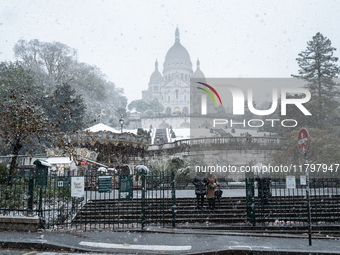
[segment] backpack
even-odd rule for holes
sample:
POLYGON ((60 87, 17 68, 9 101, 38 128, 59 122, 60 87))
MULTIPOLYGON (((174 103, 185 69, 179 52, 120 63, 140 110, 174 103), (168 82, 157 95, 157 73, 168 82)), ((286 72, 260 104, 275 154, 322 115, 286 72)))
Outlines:
POLYGON ((219 189, 215 190, 215 195, 219 200, 222 196, 223 191, 219 189))

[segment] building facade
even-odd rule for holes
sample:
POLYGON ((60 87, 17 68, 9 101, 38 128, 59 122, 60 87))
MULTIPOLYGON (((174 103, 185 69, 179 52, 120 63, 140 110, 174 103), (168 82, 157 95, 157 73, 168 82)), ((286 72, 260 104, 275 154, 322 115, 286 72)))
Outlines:
POLYGON ((179 115, 186 116, 190 114, 190 78, 204 78, 204 74, 200 69, 200 63, 197 59, 197 64, 196 71, 193 72, 192 64, 189 53, 186 49, 180 42, 180 36, 179 29, 176 27, 175 36, 175 43, 167 52, 163 66, 163 71, 161 75, 159 68, 158 61, 155 62, 155 70, 151 75, 147 90, 142 91, 142 100, 152 100, 156 99, 164 106, 165 112, 168 115, 174 114, 179 115))

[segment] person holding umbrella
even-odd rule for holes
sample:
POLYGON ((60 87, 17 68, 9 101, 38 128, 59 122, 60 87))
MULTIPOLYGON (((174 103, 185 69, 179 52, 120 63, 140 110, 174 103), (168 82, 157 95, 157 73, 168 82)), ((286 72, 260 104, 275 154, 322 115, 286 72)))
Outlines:
POLYGON ((210 173, 209 173, 207 177, 208 178, 207 191, 207 197, 209 205, 209 209, 214 210, 215 210, 215 197, 216 199, 215 191, 218 185, 219 185, 216 178, 214 174, 210 173))

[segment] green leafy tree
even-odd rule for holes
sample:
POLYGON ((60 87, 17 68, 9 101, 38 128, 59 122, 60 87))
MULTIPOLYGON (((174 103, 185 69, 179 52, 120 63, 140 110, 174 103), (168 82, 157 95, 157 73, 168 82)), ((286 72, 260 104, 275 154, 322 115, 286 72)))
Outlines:
POLYGON ((72 74, 77 55, 77 50, 71 48, 66 45, 59 42, 55 42, 51 43, 47 42, 40 42, 39 40, 35 39, 28 41, 20 39, 13 48, 15 57, 23 61, 25 65, 34 71, 37 79, 44 87, 47 92, 52 92, 58 84, 71 81, 73 78, 73 74, 72 74))
MULTIPOLYGON (((38 151, 42 151, 48 146, 56 142, 63 146, 67 151, 68 143, 62 139, 64 135, 59 132, 61 125, 69 119, 65 118, 57 120, 53 119, 54 116, 48 116, 41 105, 44 100, 50 100, 49 110, 60 107, 61 109, 74 112, 72 108, 74 103, 73 101, 58 101, 56 97, 44 98, 40 86, 36 85, 34 77, 32 77, 32 72, 16 62, 17 63, 0 63, 0 112, 1 116, 0 121, 0 130, 1 150, 13 156, 11 160, 9 171, 9 175, 12 176, 16 167, 19 153, 28 153, 32 154, 38 151)), ((12 186, 12 181, 10 177, 8 183, 12 186)), ((72 93, 69 90, 68 92, 72 97, 72 93)), ((77 97, 72 98, 77 100, 77 97)))
POLYGON ((75 90, 77 94, 82 96, 86 109, 84 117, 84 122, 92 122, 97 119, 99 114, 104 110, 106 114, 100 117, 101 122, 113 126, 119 126, 118 121, 120 117, 126 115, 121 113, 120 109, 126 110, 127 100, 124 94, 124 90, 116 87, 114 83, 107 80, 107 78, 98 67, 78 62, 77 57, 77 50, 59 42, 43 42, 36 39, 28 41, 24 40, 19 40, 14 47, 14 53, 16 58, 22 61, 26 68, 31 69, 34 74, 34 78, 43 88, 46 94, 51 95, 61 84, 68 84, 75 90))
POLYGON ((7 97, 11 96, 11 91, 15 89, 18 93, 21 91, 25 91, 27 100, 33 100, 37 94, 42 94, 42 87, 36 84, 34 77, 34 73, 31 70, 24 67, 23 63, 17 61, 15 62, 8 62, 10 63, 4 62, 0 63, 0 95, 3 97, 7 97))
MULTIPOLYGON (((2 103, 3 103, 10 99, 14 92, 19 98, 22 95, 24 95, 26 101, 30 104, 34 104, 35 98, 42 96, 42 87, 37 85, 33 77, 34 73, 30 70, 24 67, 22 63, 17 61, 18 62, 4 62, 0 63, 0 95, 2 103)), ((13 154, 11 146, 2 139, 0 140, 1 147, 1 154, 13 154)), ((5 109, 4 105, 0 106, 0 113, 5 109)))
MULTIPOLYGON (((288 105, 287 112, 287 116, 298 121, 298 126, 293 129, 286 129, 281 133, 287 140, 287 146, 281 151, 274 154, 273 159, 276 164, 287 164, 300 165, 304 163, 304 156, 297 150, 297 138, 298 130, 302 127, 307 127, 311 138, 310 148, 308 152, 308 159, 310 164, 321 164, 329 166, 333 164, 337 164, 340 138, 339 135, 340 115, 339 110, 339 91, 334 80, 337 77, 340 70, 337 64, 338 58, 333 56, 336 49, 331 46, 331 41, 325 37, 321 33, 317 33, 307 44, 306 50, 299 53, 297 60, 299 66, 298 75, 292 75, 293 77, 301 79, 305 82, 305 87, 311 92, 311 100, 304 105, 312 115, 306 116, 294 106, 288 105)), ((289 95, 293 98, 299 98, 304 97, 304 95, 289 95)))
POLYGON ((190 176, 190 168, 188 164, 182 157, 174 156, 169 159, 167 169, 168 174, 172 174, 171 173, 173 170, 175 173, 176 182, 181 183, 185 183, 189 182, 190 176))
POLYGON ((128 109, 131 110, 135 110, 141 113, 144 113, 149 112, 155 114, 160 113, 164 111, 164 106, 160 103, 159 103, 157 99, 153 99, 155 100, 135 100, 131 102, 128 106, 128 109))
POLYGON ((176 135, 174 131, 171 133, 171 138, 176 138, 176 135))
POLYGON ((170 127, 170 132, 169 130, 171 138, 176 138, 176 135, 172 128, 171 124, 170 127))
MULTIPOLYGON (((13 89, 10 96, 3 98, 0 104, 1 111, 0 126, 0 135, 2 142, 10 147, 10 149, 13 155, 10 166, 9 174, 13 175, 19 153, 23 147, 29 148, 29 146, 34 146, 39 143, 56 129, 56 125, 50 122, 47 116, 35 105, 26 100, 24 94, 19 94, 13 89)), ((10 185, 11 181, 9 181, 10 185)))
POLYGON ((143 100, 134 100, 128 105, 128 109, 131 110, 135 110, 141 113, 142 113, 148 110, 148 106, 147 101, 143 100))
POLYGON ((151 136, 150 133, 152 132, 145 130, 142 128, 138 128, 137 131, 137 135, 145 136, 149 138, 150 140, 151 136))
POLYGON ((61 85, 57 85, 56 90, 54 93, 53 97, 49 97, 45 98, 42 102, 43 107, 46 114, 52 122, 59 124, 59 128, 61 132, 75 131, 81 129, 84 124, 84 118, 86 107, 83 98, 79 95, 77 95, 75 89, 72 89, 69 84, 65 83, 61 85))
MULTIPOLYGON (((327 130, 322 130, 315 128, 307 128, 310 136, 310 144, 308 154, 308 162, 315 165, 320 163, 321 165, 319 170, 311 171, 311 173, 323 175, 326 177, 333 174, 338 174, 340 169, 335 173, 336 167, 334 164, 339 164, 340 137, 332 132, 327 130), (328 167, 333 166, 333 170, 323 171, 322 167, 328 167)), ((299 130, 295 130, 285 134, 285 138, 287 139, 287 144, 283 150, 276 152, 273 156, 273 160, 275 165, 302 165, 306 162, 304 160, 304 155, 299 152, 297 148, 297 139, 299 130)), ((299 174, 300 169, 296 169, 299 174)))
POLYGON ((340 70, 337 64, 338 58, 333 56, 335 48, 331 46, 331 41, 318 32, 312 39, 311 41, 307 42, 307 49, 298 54, 299 57, 296 59, 300 68, 297 75, 291 75, 294 77, 302 79, 307 82, 306 87, 311 93, 312 97, 311 101, 305 106, 308 106, 313 117, 314 127, 324 128, 326 123, 332 118, 334 113, 332 110, 337 108, 339 105, 338 101, 336 100, 339 95, 339 91, 336 84, 332 78, 337 78, 340 70))

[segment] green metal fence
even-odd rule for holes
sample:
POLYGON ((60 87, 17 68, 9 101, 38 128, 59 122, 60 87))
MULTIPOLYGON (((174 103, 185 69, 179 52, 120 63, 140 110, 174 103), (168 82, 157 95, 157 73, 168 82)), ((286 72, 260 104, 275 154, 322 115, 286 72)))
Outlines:
POLYGON ((113 173, 100 174, 96 172, 86 175, 69 177, 65 176, 46 176, 46 185, 42 184, 33 170, 29 173, 20 173, 11 176, 7 175, 0 176, 0 216, 39 216, 42 228, 52 228, 116 229, 125 228, 143 228, 149 225, 165 225, 170 224, 175 226, 176 203, 174 173, 165 173, 161 171, 144 172, 124 175, 113 173))
MULTIPOLYGON (((291 226, 296 225, 306 225, 308 212, 307 209, 305 176, 289 176, 277 174, 271 177, 249 178, 247 187, 247 201, 254 201, 252 204, 247 202, 247 220, 255 226, 257 224, 271 225, 273 226, 277 225, 282 226, 287 225, 291 226), (251 191, 252 189, 256 191, 253 194, 251 191)), ((340 178, 328 178, 312 177, 309 184, 310 192, 311 220, 313 224, 331 224, 340 222, 340 178)))

